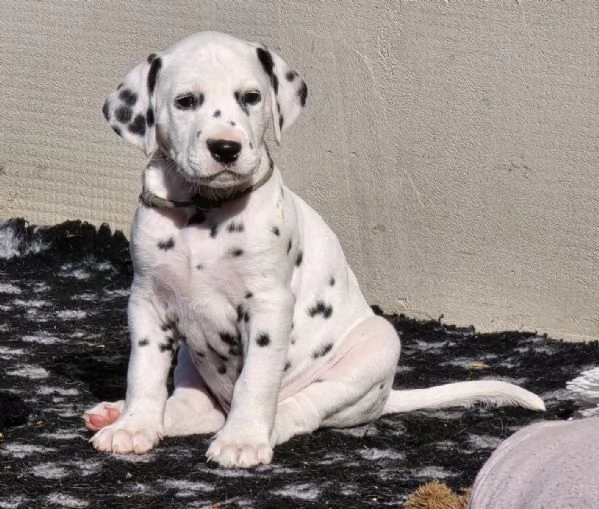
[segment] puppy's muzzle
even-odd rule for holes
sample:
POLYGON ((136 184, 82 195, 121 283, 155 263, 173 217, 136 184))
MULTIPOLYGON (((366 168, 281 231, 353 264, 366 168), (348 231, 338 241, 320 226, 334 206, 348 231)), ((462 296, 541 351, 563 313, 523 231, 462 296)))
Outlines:
POLYGON ((235 141, 222 139, 209 139, 206 143, 212 157, 218 162, 224 164, 230 164, 237 160, 238 157, 241 150, 241 143, 235 141))

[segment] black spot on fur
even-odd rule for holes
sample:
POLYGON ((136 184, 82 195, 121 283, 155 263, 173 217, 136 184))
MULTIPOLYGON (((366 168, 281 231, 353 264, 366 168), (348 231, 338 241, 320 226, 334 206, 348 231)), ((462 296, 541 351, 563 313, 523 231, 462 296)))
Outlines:
POLYGON ((155 121, 154 116, 153 110, 150 108, 148 108, 146 112, 146 122, 148 127, 152 127, 153 126, 155 121))
POLYGON ((205 223, 206 217, 205 213, 201 210, 197 210, 194 214, 194 215, 190 217, 187 224, 189 225, 193 225, 205 223))
POLYGON ((163 344, 160 344, 159 347, 160 351, 163 352, 169 351, 172 353, 174 353, 176 349, 176 343, 175 339, 171 337, 166 337, 167 343, 163 344))
POLYGON ((133 115, 133 112, 131 108, 127 106, 121 106, 115 110, 115 118, 122 123, 126 123, 130 121, 133 115))
POLYGON ((240 257, 245 252, 240 248, 231 248, 228 252, 228 254, 232 257, 240 257))
POLYGON ((229 350, 229 354, 232 356, 238 357, 241 356, 241 350, 239 346, 230 346, 229 350))
POLYGON ((217 236, 218 232, 218 224, 213 224, 211 227, 210 233, 210 237, 213 238, 214 238, 217 236))
POLYGON ((227 227, 227 231, 232 233, 235 232, 242 232, 244 231, 244 227, 243 223, 233 221, 229 223, 227 227))
POLYGON ((216 110, 213 115, 213 118, 217 118, 221 116, 221 112, 220 110, 216 110))
POLYGON ((245 298, 248 299, 253 297, 253 293, 250 291, 249 291, 245 294, 245 298))
POLYGON ((236 346, 238 343, 238 341, 237 337, 232 334, 228 332, 220 332, 219 335, 220 339, 225 343, 232 346, 236 346))
POLYGON ((117 86, 117 90, 120 90, 124 85, 124 83, 122 82, 117 86))
POLYGON ((302 82, 299 89, 297 93, 298 97, 299 97, 301 106, 304 107, 306 102, 308 91, 306 83, 303 80, 302 82))
POLYGON ((285 78, 286 76, 287 81, 293 81, 298 75, 297 71, 291 70, 287 72, 285 78))
POLYGON ((169 250, 173 248, 175 244, 174 239, 171 237, 165 241, 161 241, 157 243, 158 248, 165 251, 169 250))
POLYGON ((126 104, 130 106, 132 106, 137 102, 138 96, 136 93, 128 89, 122 89, 119 94, 119 98, 126 104))
POLYGON ((296 341, 296 338, 295 337, 291 337, 290 340, 291 345, 295 345, 296 341))
POLYGON ((303 258, 303 253, 302 251, 298 251, 300 252, 298 253, 295 261, 295 265, 298 267, 302 264, 303 258))
POLYGON ((379 390, 385 389, 384 388, 384 384, 380 384, 379 386, 379 390))
POLYGON ((221 365, 217 370, 219 374, 223 375, 226 374, 226 367, 225 365, 221 365))
POLYGON ((196 355, 202 358, 206 357, 205 356, 205 352, 199 351, 195 351, 196 355))
POLYGON ((287 361, 284 367, 283 371, 285 372, 289 370, 291 366, 291 363, 288 361, 287 361))
POLYGON ((202 264, 197 264, 196 267, 197 270, 202 270, 204 269, 204 265, 202 264))
POLYGON ((313 352, 312 357, 315 359, 317 359, 324 356, 329 353, 332 349, 333 347, 333 343, 329 342, 324 344, 317 350, 313 352))
POLYGON ((155 88, 158 75, 162 65, 162 62, 160 58, 156 56, 151 62, 151 66, 148 73, 147 82, 149 93, 151 96, 153 93, 155 88))
POLYGON ((113 126, 112 128, 115 133, 120 136, 122 135, 121 131, 119 127, 113 126))
POLYGON ((330 287, 335 286, 336 282, 336 281, 335 277, 331 276, 329 280, 329 285, 332 286, 330 287))
POLYGON ((106 100, 102 108, 102 112, 105 119, 106 120, 108 121, 109 119, 109 112, 110 114, 109 107, 109 102, 110 101, 106 100))
POLYGON ((281 115, 280 114, 279 121, 279 125, 280 129, 282 129, 284 121, 284 117, 281 115))
POLYGON ((150 343, 148 338, 143 338, 138 341, 138 345, 141 347, 149 345, 149 343, 150 343))
POLYGON ((146 133, 146 120, 144 116, 138 113, 132 123, 127 126, 129 131, 135 134, 142 136, 146 133))
POLYGON ((219 357, 221 361, 226 362, 230 361, 229 360, 229 358, 227 356, 220 354, 217 356, 219 357))
POLYGON ((279 226, 273 226, 271 229, 272 233, 277 236, 280 236, 280 231, 278 227, 279 226))
POLYGON ((278 93, 279 84, 278 79, 274 72, 274 64, 271 53, 266 49, 261 48, 257 48, 257 55, 263 68, 266 73, 271 79, 272 84, 275 94, 278 93))
POLYGON ((243 319, 244 311, 243 306, 240 304, 238 304, 236 308, 237 316, 237 321, 241 321, 243 319))
POLYGON ((243 316, 243 319, 245 323, 247 323, 249 322, 251 318, 251 314, 250 310, 246 310, 243 316))
POLYGON ((257 55, 260 62, 264 70, 268 76, 273 76, 274 64, 272 56, 268 50, 259 47, 256 51, 257 51, 257 55))
POLYGON ((291 238, 288 242, 287 250, 287 254, 289 254, 291 250, 292 246, 292 242, 291 238))
POLYGON ((158 55, 154 53, 152 53, 147 57, 147 61, 149 64, 153 63, 153 62, 157 57, 158 59, 158 55))
POLYGON ((160 327, 163 332, 165 332, 173 329, 174 325, 173 323, 169 321, 170 322, 164 323, 160 327))
POLYGON ((257 345, 262 347, 266 346, 270 344, 270 339, 269 335, 265 333, 262 333, 257 336, 256 341, 257 345))
POLYGON ((322 301, 318 300, 315 305, 307 309, 307 312, 310 317, 314 317, 320 314, 326 319, 330 318, 333 312, 332 306, 326 304, 322 301))
MULTIPOLYGON (((229 123, 231 126, 235 126, 237 124, 233 121, 229 121, 229 123)), ((250 148, 252 148, 251 146, 250 148)))

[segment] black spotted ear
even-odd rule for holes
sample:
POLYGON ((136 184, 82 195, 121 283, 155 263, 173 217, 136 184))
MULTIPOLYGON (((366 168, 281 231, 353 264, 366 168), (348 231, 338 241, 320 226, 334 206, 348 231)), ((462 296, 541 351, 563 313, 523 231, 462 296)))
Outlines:
POLYGON ((148 155, 156 149, 155 120, 153 95, 162 62, 159 56, 151 54, 146 61, 140 64, 127 74, 122 83, 109 96, 103 106, 104 117, 115 132, 127 141, 138 147, 148 155))
POLYGON ((283 59, 263 46, 256 47, 257 56, 264 70, 270 79, 272 88, 271 104, 276 143, 280 143, 282 132, 293 124, 306 104, 307 94, 307 85, 294 70, 293 71, 283 59))

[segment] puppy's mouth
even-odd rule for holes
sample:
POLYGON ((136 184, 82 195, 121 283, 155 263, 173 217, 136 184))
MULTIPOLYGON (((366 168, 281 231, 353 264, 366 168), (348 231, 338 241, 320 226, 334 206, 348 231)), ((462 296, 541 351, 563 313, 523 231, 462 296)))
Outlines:
POLYGON ((229 165, 225 165, 222 169, 211 175, 207 176, 198 176, 197 179, 200 184, 207 185, 214 185, 220 187, 224 185, 235 185, 244 181, 251 177, 253 171, 247 174, 242 175, 236 171, 229 165))
POLYGON ((248 170, 241 172, 236 168, 235 164, 220 164, 208 175, 192 164, 189 165, 194 175, 186 174, 186 179, 191 184, 220 189, 225 189, 239 186, 244 184, 251 180, 259 167, 258 164, 248 170))

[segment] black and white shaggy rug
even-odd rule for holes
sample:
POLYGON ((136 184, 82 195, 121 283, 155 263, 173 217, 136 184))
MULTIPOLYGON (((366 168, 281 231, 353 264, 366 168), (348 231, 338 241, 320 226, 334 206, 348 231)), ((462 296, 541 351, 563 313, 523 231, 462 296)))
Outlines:
POLYGON ((403 350, 395 381, 395 388, 422 387, 453 381, 480 379, 500 379, 517 383, 543 396, 549 410, 543 415, 515 408, 479 408, 421 412, 386 417, 372 424, 345 430, 321 430, 311 435, 297 437, 276 449, 272 465, 250 470, 226 470, 206 462, 204 455, 210 437, 200 436, 164 440, 152 453, 141 456, 116 456, 93 451, 80 416, 87 407, 101 400, 117 400, 124 396, 128 348, 126 306, 132 274, 127 242, 123 234, 73 221, 49 228, 28 227, 21 219, 0 224, 0 466, 0 508, 67 507, 71 508, 288 507, 399 507, 418 485, 431 480, 441 480, 455 489, 471 485, 479 468, 501 441, 521 427, 541 419, 565 419, 577 414, 578 405, 565 387, 566 382, 599 363, 599 345, 564 343, 529 334, 506 332, 485 335, 435 322, 420 323, 398 315, 387 316, 403 336, 403 350))

